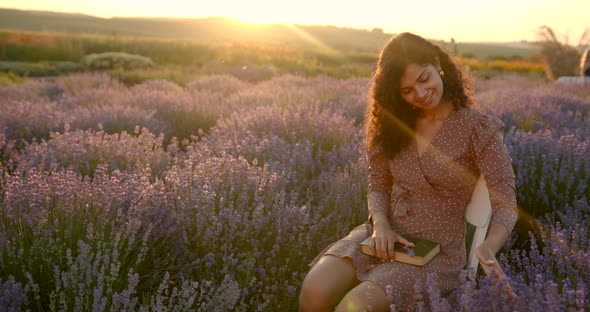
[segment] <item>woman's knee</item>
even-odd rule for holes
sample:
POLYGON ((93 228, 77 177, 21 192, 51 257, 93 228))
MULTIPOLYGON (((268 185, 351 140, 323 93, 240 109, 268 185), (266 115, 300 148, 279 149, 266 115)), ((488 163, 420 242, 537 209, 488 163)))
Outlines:
POLYGON ((337 300, 333 289, 329 289, 325 283, 323 283, 317 279, 313 279, 306 278, 303 283, 299 297, 299 311, 329 311, 337 300))
POLYGON ((357 284, 354 268, 350 262, 334 256, 324 256, 310 271, 303 282, 299 298, 300 311, 323 311, 321 310, 331 311, 346 292, 357 284))

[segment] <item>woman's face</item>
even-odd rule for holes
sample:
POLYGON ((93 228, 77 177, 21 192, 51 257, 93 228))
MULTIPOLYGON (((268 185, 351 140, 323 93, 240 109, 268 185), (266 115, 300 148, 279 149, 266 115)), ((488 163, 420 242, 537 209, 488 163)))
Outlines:
POLYGON ((427 110, 436 108, 442 99, 443 91, 443 83, 438 70, 431 64, 420 65, 416 64, 409 64, 406 68, 401 78, 399 91, 401 96, 406 102, 415 107, 427 110))

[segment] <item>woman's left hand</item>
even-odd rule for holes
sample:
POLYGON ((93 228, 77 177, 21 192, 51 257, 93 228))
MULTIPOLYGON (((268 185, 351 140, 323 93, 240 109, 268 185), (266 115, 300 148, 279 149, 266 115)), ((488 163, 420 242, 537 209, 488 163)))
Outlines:
MULTIPOLYGON (((506 277, 506 275, 500 266, 495 256, 495 252, 491 247, 486 244, 486 240, 476 248, 475 253, 478 259, 480 264, 485 272, 487 276, 495 276, 498 280, 503 281, 506 277)), ((506 282, 505 292, 508 297, 512 300, 517 298, 516 294, 513 292, 509 284, 506 282)))
POLYGON ((488 277, 494 272, 499 279, 505 278, 505 274, 499 265, 494 252, 491 247, 488 246, 485 241, 476 248, 475 253, 478 259, 480 264, 488 277))

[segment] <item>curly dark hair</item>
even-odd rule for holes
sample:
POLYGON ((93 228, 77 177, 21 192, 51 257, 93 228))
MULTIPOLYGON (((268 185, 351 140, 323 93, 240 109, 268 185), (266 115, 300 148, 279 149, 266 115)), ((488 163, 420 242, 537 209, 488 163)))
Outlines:
POLYGON ((474 105, 471 94, 469 81, 447 53, 438 46, 419 36, 409 33, 401 33, 394 36, 381 51, 376 69, 373 76, 366 118, 367 142, 367 150, 377 146, 382 147, 388 158, 392 159, 400 150, 411 142, 416 128, 416 122, 419 112, 415 110, 402 98, 399 87, 401 78, 408 64, 416 64, 420 65, 431 64, 437 67, 440 65, 445 74, 441 76, 444 88, 442 98, 451 101, 456 109, 474 105))

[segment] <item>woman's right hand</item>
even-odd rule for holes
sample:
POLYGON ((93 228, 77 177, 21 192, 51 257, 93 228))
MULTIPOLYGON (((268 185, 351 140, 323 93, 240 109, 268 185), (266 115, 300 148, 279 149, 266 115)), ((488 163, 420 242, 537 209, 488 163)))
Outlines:
POLYGON ((373 231, 371 238, 370 246, 374 251, 375 255, 380 258, 386 260, 394 260, 394 249, 395 243, 400 243, 408 247, 413 248, 414 244, 409 241, 391 229, 389 226, 385 227, 380 227, 376 226, 373 231))

